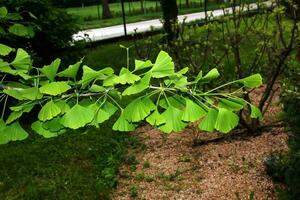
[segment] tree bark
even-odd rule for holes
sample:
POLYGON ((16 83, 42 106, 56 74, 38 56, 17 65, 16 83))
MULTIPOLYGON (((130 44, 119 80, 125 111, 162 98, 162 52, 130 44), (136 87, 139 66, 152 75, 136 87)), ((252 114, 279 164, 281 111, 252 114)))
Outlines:
POLYGON ((144 13, 144 0, 140 0, 141 10, 142 13, 144 13))
POLYGON ((178 29, 176 26, 177 24, 178 8, 176 0, 160 0, 161 5, 163 13, 163 27, 167 34, 167 38, 169 42, 177 37, 178 37, 178 29))
POLYGON ((109 3, 108 0, 101 0, 102 2, 102 18, 105 19, 112 18, 112 15, 109 7, 109 3))

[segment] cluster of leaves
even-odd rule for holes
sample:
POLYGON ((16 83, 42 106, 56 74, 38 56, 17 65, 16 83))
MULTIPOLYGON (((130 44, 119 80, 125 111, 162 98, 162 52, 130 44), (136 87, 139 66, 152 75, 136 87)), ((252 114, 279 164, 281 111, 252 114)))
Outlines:
MULTIPOLYGON (((32 113, 32 109, 38 110, 38 119, 30 126, 35 132, 47 138, 57 136, 64 133, 68 129, 76 129, 86 126, 98 126, 107 120, 118 111, 119 116, 112 128, 117 131, 132 131, 144 120, 153 126, 159 128, 162 132, 169 133, 173 131, 178 132, 184 129, 189 123, 200 122, 198 127, 202 130, 209 131, 215 130, 226 133, 238 125, 239 117, 235 112, 241 110, 247 105, 251 108, 251 118, 261 118, 260 110, 239 97, 243 92, 243 88, 252 88, 261 85, 262 79, 260 75, 256 74, 242 79, 229 82, 206 92, 203 89, 206 84, 220 76, 218 69, 213 69, 203 76, 201 71, 194 80, 188 80, 187 74, 188 68, 176 71, 171 57, 164 51, 160 52, 155 62, 136 60, 134 68, 131 70, 129 65, 121 69, 119 74, 115 74, 113 68, 106 68, 96 71, 85 65, 81 66, 82 60, 59 72, 60 58, 41 68, 33 67, 31 57, 22 49, 17 49, 14 59, 10 62, 0 59, 0 71, 3 75, 1 81, 0 102, 3 102, 3 109, 0 124, 0 143, 6 143, 11 141, 27 139, 28 133, 20 126, 19 119, 24 113, 32 113), (241 85, 232 91, 217 92, 225 87, 232 84, 241 85), (130 95, 133 100, 122 108, 122 100, 130 95), (19 78, 19 81, 11 81, 9 77, 19 78), (7 106, 8 101, 14 105, 9 106, 9 116, 7 106), (12 97, 16 101, 9 101, 12 97)), ((0 54, 3 58, 16 50, 2 44, 0 54)))
MULTIPOLYGON (((0 37, 3 37, 7 35, 13 35, 28 38, 30 38, 34 36, 34 31, 33 24, 29 23, 22 23, 23 17, 18 13, 9 13, 6 7, 0 7, 0 37)), ((35 17, 32 13, 28 12, 28 13, 32 18, 36 18, 35 17)))

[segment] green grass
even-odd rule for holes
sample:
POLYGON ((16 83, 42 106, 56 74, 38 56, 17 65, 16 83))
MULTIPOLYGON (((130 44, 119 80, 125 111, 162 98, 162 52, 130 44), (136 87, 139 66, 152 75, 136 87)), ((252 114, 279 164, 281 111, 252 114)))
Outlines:
POLYGON ((125 158, 128 146, 138 147, 142 146, 136 138, 128 135, 128 133, 120 133, 111 131, 111 123, 115 120, 113 119, 108 123, 102 125, 100 129, 90 128, 73 131, 52 139, 46 139, 31 133, 29 139, 22 142, 15 142, 0 146, 0 200, 7 200, 17 199, 28 200, 51 200, 55 199, 64 200, 85 200, 107 199, 111 190, 116 186, 118 170, 119 166, 125 158))

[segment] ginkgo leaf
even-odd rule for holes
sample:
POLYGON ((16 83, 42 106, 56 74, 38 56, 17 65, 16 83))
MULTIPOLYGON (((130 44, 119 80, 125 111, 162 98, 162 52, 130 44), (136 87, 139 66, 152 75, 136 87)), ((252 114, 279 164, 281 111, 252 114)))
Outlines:
POLYGON ((56 117, 52 119, 44 122, 42 124, 43 129, 50 130, 48 131, 54 132, 58 132, 63 129, 64 129, 64 127, 60 122, 61 118, 60 117, 56 117))
POLYGON ((5 18, 7 16, 8 12, 7 8, 3 6, 1 7, 0 8, 0 18, 5 18))
POLYGON ((192 101, 189 99, 185 98, 186 102, 186 105, 182 118, 183 121, 192 122, 194 122, 199 119, 207 113, 206 110, 205 110, 197 104, 192 101))
POLYGON ((61 110, 52 100, 48 102, 43 106, 38 115, 39 120, 44 121, 49 120, 55 117, 61 113, 61 110))
POLYGON ((124 113, 123 114, 125 118, 126 119, 130 122, 137 122, 142 120, 146 117, 151 113, 151 111, 155 109, 155 106, 152 101, 148 98, 140 99, 140 98, 133 101, 124 109, 124 113))
POLYGON ((62 101, 58 101, 54 103, 61 109, 61 114, 63 114, 67 112, 67 111, 71 109, 70 108, 69 104, 64 101, 60 100, 62 101))
POLYGON ((118 83, 116 82, 118 78, 119 77, 114 74, 113 74, 109 76, 104 80, 103 81, 103 86, 112 86, 118 83))
POLYGON ((92 69, 85 65, 84 67, 83 65, 83 75, 81 81, 78 83, 82 84, 82 87, 85 88, 88 84, 96 79, 100 79, 102 80, 106 78, 106 76, 100 71, 96 71, 92 69))
POLYGON ((59 95, 67 91, 72 88, 67 84, 69 83, 62 81, 58 82, 54 82, 48 83, 44 85, 40 88, 40 92, 44 94, 52 95, 54 96, 59 95))
POLYGON ((125 89, 125 90, 122 94, 123 96, 136 94, 141 92, 148 88, 149 86, 150 81, 151 77, 151 74, 147 73, 143 78, 129 87, 125 89))
POLYGON ((125 118, 123 114, 120 115, 120 116, 114 124, 112 128, 113 130, 118 131, 122 131, 127 132, 136 130, 135 129, 135 125, 131 123, 128 122, 125 118))
POLYGON ((44 137, 45 138, 50 138, 55 137, 67 131, 64 129, 62 129, 56 132, 53 132, 44 128, 43 127, 43 123, 41 121, 38 121, 34 122, 31 126, 32 130, 36 132, 38 134, 44 137))
POLYGON ((153 126, 158 126, 162 124, 166 123, 166 121, 156 109, 153 113, 146 118, 146 121, 153 126))
POLYGON ((169 106, 161 115, 161 116, 165 121, 165 123, 159 127, 160 130, 165 133, 169 133, 173 131, 177 132, 181 131, 186 127, 187 123, 186 123, 181 120, 183 115, 183 112, 180 110, 172 106, 169 106))
POLYGON ((151 67, 153 66, 152 62, 150 60, 144 61, 139 60, 135 60, 135 71, 151 67))
POLYGON ((202 69, 198 74, 195 79, 195 82, 199 82, 202 78, 203 74, 202 69))
POLYGON ((239 99, 235 98, 236 99, 231 98, 225 99, 223 98, 219 100, 219 102, 218 107, 220 108, 224 108, 228 110, 237 111, 241 110, 242 109, 243 109, 246 104, 246 103, 243 99, 237 98, 239 99))
POLYGON ((207 115, 205 117, 201 122, 198 127, 200 130, 209 131, 207 132, 212 132, 214 130, 216 122, 218 115, 218 111, 216 109, 210 108, 208 111, 207 115))
POLYGON ((238 80, 238 82, 242 83, 247 87, 253 88, 262 85, 262 78, 260 74, 255 74, 253 75, 252 75, 248 77, 238 80))
POLYGON ((252 105, 250 105, 251 111, 250 117, 253 118, 259 118, 257 119, 262 120, 262 114, 260 110, 256 106, 252 105))
POLYGON ((101 108, 111 116, 108 117, 110 117, 118 110, 116 106, 115 106, 111 103, 107 101, 106 101, 102 107, 101 108))
POLYGON ((30 56, 27 52, 20 48, 17 51, 16 57, 15 58, 11 63, 11 65, 15 67, 17 69, 28 70, 31 66, 32 62, 30 56))
POLYGON ((164 52, 165 51, 160 51, 156 60, 151 70, 152 74, 152 77, 159 78, 165 77, 170 75, 174 74, 174 63, 168 53, 164 52))
POLYGON ((208 72, 204 77, 201 77, 203 78, 199 80, 202 82, 208 82, 212 80, 217 78, 220 75, 217 69, 215 68, 214 68, 208 72))
POLYGON ((164 99, 166 98, 160 100, 159 104, 162 108, 167 109, 169 105, 169 104, 174 107, 179 108, 177 109, 183 110, 185 107, 186 101, 185 103, 185 98, 182 97, 178 95, 175 95, 167 98, 168 100, 164 99))
POLYGON ((64 77, 71 78, 75 79, 80 66, 81 66, 81 64, 83 60, 81 59, 80 61, 74 64, 69 66, 68 68, 63 71, 59 72, 57 75, 60 77, 64 77))
POLYGON ((14 49, 6 45, 2 44, 0 44, 0 55, 5 56, 6 56, 11 52, 14 50, 14 49))
POLYGON ((92 121, 94 117, 94 111, 88 108, 82 106, 78 104, 77 104, 74 106, 68 111, 63 116, 60 121, 63 126, 73 129, 77 129, 84 126, 92 121))
POLYGON ((12 89, 7 89, 3 90, 4 93, 16 99, 21 100, 26 100, 26 99, 30 100, 34 100, 42 98, 42 94, 39 92, 38 88, 25 88, 27 89, 19 88, 10 88, 12 89))
POLYGON ((223 108, 219 108, 218 114, 215 125, 215 129, 219 131, 224 133, 228 133, 230 131, 238 125, 239 119, 238 115, 229 110, 223 108))
POLYGON ((0 144, 5 144, 11 141, 20 141, 25 139, 28 137, 28 133, 22 128, 18 121, 16 121, 10 125, 0 128, 0 144))
POLYGON ((13 25, 9 27, 8 31, 13 34, 21 37, 28 37, 26 38, 32 37, 34 36, 34 32, 33 27, 29 26, 25 26, 21 24, 17 23, 14 23, 13 25))
POLYGON ((54 79, 55 77, 61 62, 61 61, 58 57, 57 59, 53 61, 50 65, 47 65, 45 66, 41 69, 40 70, 50 81, 54 81, 54 79))
POLYGON ((105 92, 106 90, 106 88, 105 87, 94 84, 89 88, 90 93, 91 92, 95 92, 96 93, 101 92, 105 92))
POLYGON ((90 124, 95 126, 98 127, 98 125, 109 119, 111 115, 107 112, 102 109, 101 108, 99 104, 95 103, 87 107, 89 108, 95 112, 95 115, 93 120, 90 124))
MULTIPOLYGON (((25 104, 27 105, 18 106, 21 107, 11 113, 10 114, 7 119, 6 122, 6 124, 9 124, 18 119, 24 114, 22 113, 27 113, 31 111, 33 108, 35 104, 25 104)), ((12 107, 10 109, 12 110, 16 108, 12 107)))
POLYGON ((140 77, 134 74, 127 69, 126 68, 122 68, 118 77, 116 77, 114 81, 115 83, 126 84, 128 83, 131 84, 141 79, 140 77))

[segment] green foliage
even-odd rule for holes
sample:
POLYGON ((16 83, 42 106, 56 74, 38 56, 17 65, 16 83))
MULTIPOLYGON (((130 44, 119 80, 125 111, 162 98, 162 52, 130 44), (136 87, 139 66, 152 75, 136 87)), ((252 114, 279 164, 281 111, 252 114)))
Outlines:
MULTIPOLYGON (((37 133, 46 137, 53 137, 64 133, 66 129, 76 129, 87 126, 98 126, 108 119, 118 110, 118 118, 111 129, 118 131, 133 131, 141 122, 145 120, 165 133, 177 132, 181 131, 191 122, 200 121, 199 129, 209 131, 218 131, 227 133, 238 125, 239 117, 233 112, 243 108, 248 103, 238 97, 237 93, 225 92, 215 92, 228 85, 239 84, 243 87, 259 86, 261 82, 260 76, 256 75, 230 82, 208 91, 204 92, 199 88, 218 77, 219 73, 217 69, 213 69, 205 75, 189 81, 185 74, 189 68, 176 72, 172 58, 164 51, 160 52, 154 64, 150 61, 137 61, 133 71, 129 68, 122 68, 119 74, 115 74, 113 68, 107 68, 97 71, 93 70, 85 65, 81 71, 81 61, 59 72, 60 59, 58 59, 40 69, 33 67, 30 56, 23 49, 18 49, 14 60, 10 62, 0 61, 4 67, 0 69, 3 75, 1 86, 1 97, 4 101, 2 113, 2 120, 7 119, 0 133, 0 138, 8 138, 5 129, 14 129, 14 136, 7 139, 3 139, 4 143, 11 141, 23 139, 27 137, 25 130, 18 124, 18 120, 24 113, 28 113, 32 110, 38 111, 38 121, 34 122, 31 127, 37 133), (125 96, 134 95, 134 99, 128 104, 124 105, 125 96), (7 109, 7 100, 16 99, 10 105, 10 112, 7 109), (20 81, 10 81, 11 76, 20 81), (10 113, 8 119, 4 113, 10 113)), ((252 117, 260 117, 257 109, 253 109, 252 117)))

